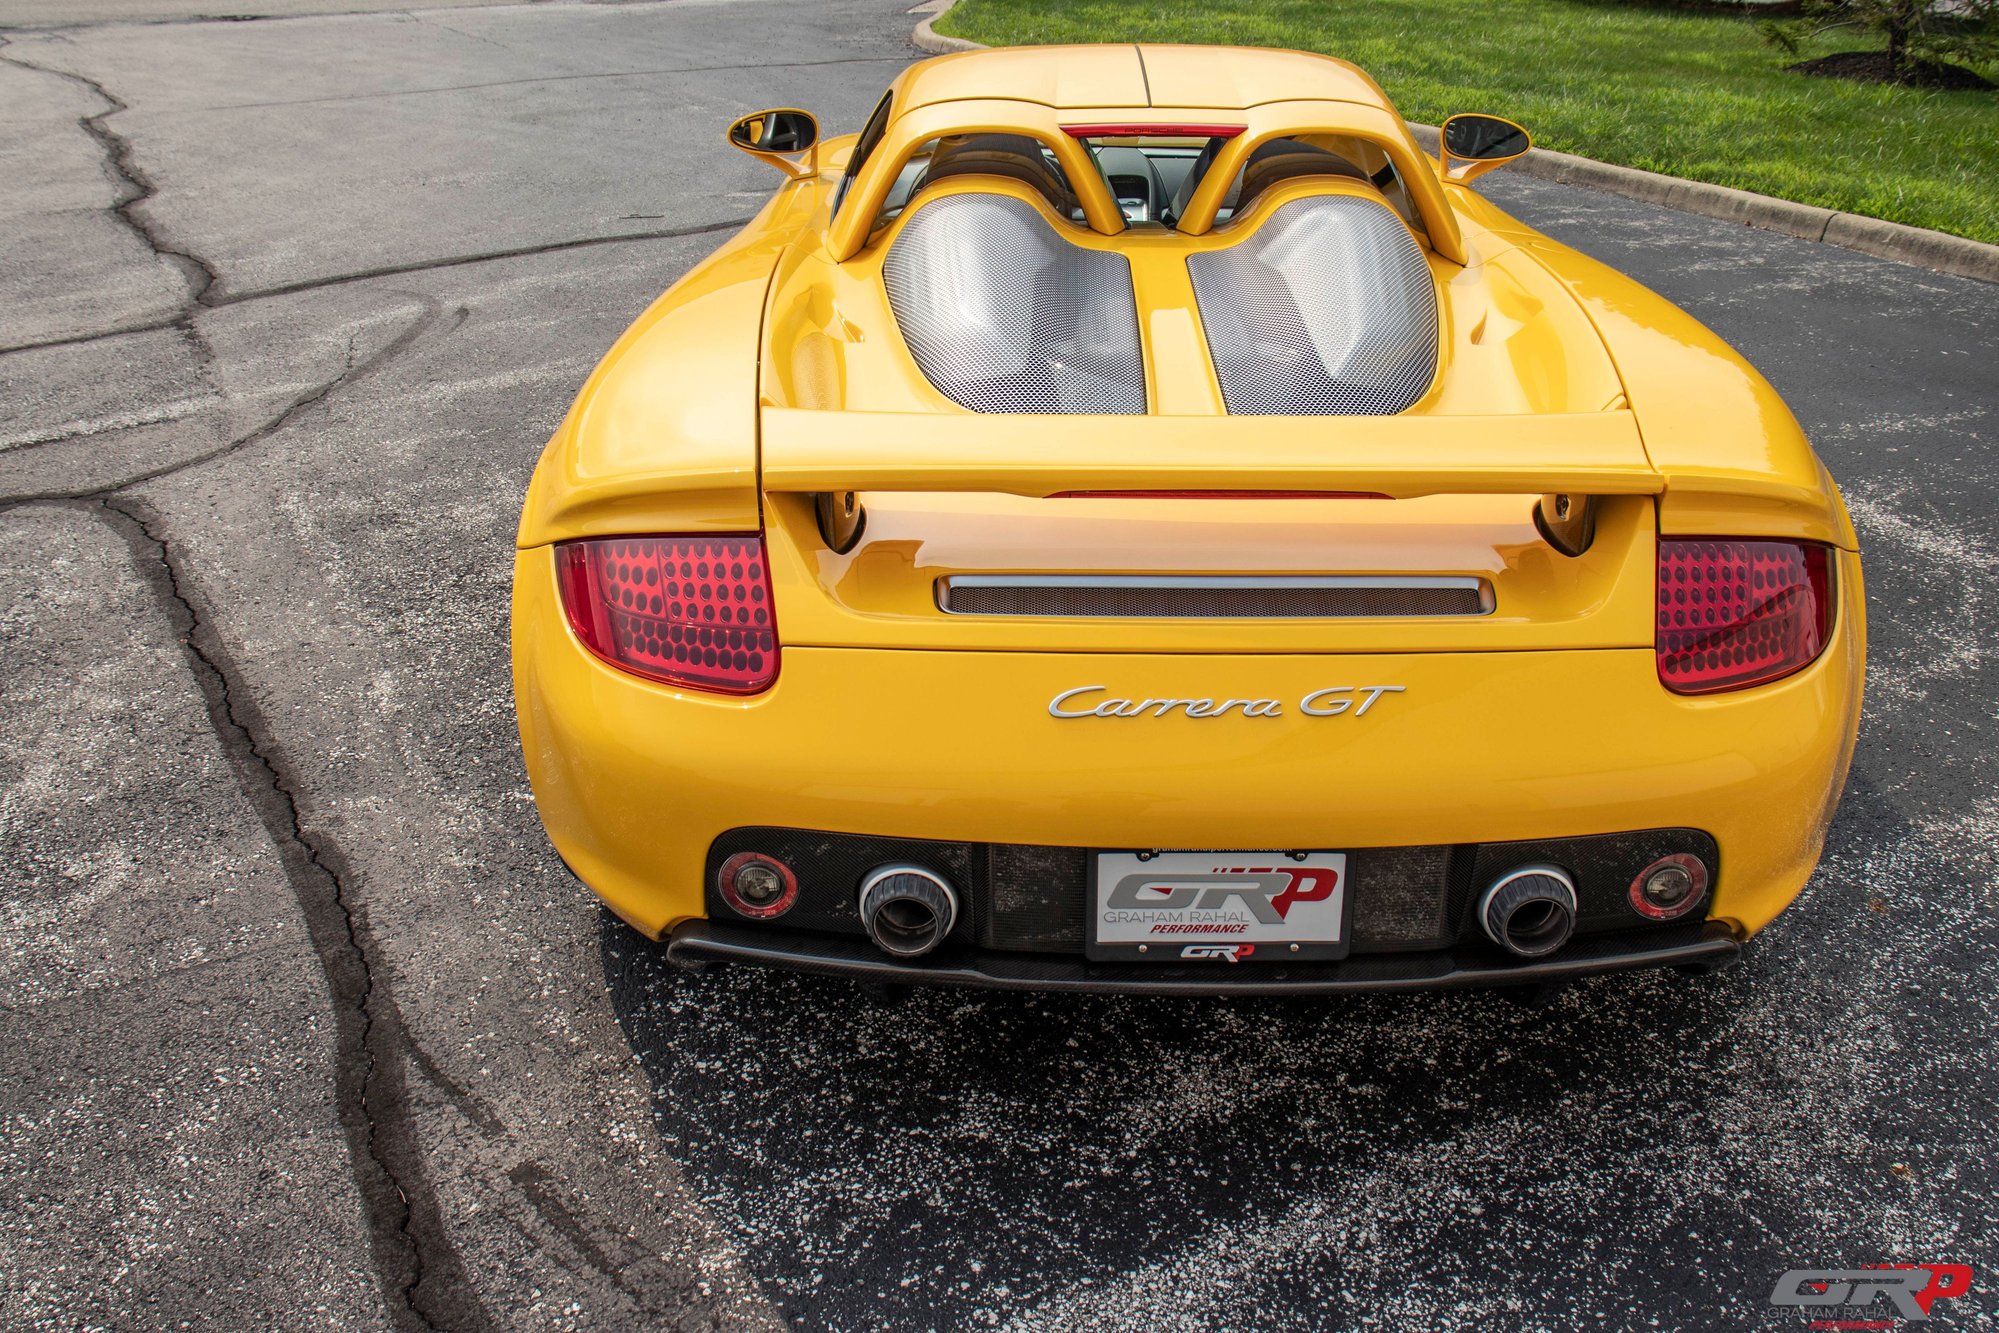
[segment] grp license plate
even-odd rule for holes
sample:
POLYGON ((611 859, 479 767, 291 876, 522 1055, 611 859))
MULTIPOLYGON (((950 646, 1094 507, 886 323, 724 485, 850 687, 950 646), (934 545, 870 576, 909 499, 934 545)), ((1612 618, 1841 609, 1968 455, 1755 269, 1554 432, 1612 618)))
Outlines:
POLYGON ((1338 852, 1167 852, 1101 852, 1094 856, 1089 894, 1091 909, 1085 952, 1093 960, 1229 963, 1340 959, 1346 957, 1347 856, 1338 852))

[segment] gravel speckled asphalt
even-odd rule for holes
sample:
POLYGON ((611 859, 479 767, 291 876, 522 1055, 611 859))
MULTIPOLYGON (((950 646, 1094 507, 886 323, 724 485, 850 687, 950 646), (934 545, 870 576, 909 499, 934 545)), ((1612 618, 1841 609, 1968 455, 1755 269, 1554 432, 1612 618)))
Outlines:
MULTIPOLYGON (((795 102, 851 129, 910 51, 905 2, 549 4, 160 24, 192 7, 105 0, 62 29, 0 31, 0 607, 0 1318, 6 1328, 768 1329, 1805 1328, 1809 1315, 1766 1305, 1782 1269, 1947 1259, 1978 1271, 1972 1296, 1936 1306, 1936 1327, 1978 1326, 1999 1306, 1999 1183, 1993 1165, 1999 882, 1999 289, 1501 172, 1488 191, 1526 219, 1655 285, 1743 348, 1788 396, 1848 494, 1868 557, 1872 682, 1856 769, 1820 875, 1730 973, 1604 977, 1531 1010, 1490 993, 1247 1003, 925 993, 888 1008, 839 983, 736 969, 683 977, 571 883, 538 829, 513 733, 505 632, 512 529, 527 470, 584 374, 628 320, 760 201, 775 179, 719 142, 739 110, 795 102)), ((41 0, 0 0, 0 24, 47 21, 41 0)))

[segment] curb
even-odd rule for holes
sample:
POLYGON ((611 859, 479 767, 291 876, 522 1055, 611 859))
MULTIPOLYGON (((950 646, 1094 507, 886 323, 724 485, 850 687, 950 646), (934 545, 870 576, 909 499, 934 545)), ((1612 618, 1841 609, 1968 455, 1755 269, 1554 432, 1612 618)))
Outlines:
MULTIPOLYGON (((1594 190, 1699 215, 1986 282, 1999 283, 1999 246, 1935 231, 1766 196, 1746 191, 1620 166, 1537 147, 1510 168, 1533 177, 1594 190)), ((1418 142, 1428 151, 1436 151, 1437 127, 1410 123, 1418 142)))
POLYGON ((911 36, 912 43, 921 50, 933 54, 947 54, 988 48, 984 44, 936 33, 933 26, 934 22, 955 5, 956 0, 929 0, 916 8, 930 11, 916 26, 911 36))
MULTIPOLYGON (((1732 222, 1965 278, 1999 284, 1999 247, 1946 233, 1794 202, 1741 190, 1606 163, 1536 147, 1510 168, 1536 178, 1624 197, 1722 221, 1732 222)), ((984 44, 936 33, 933 25, 957 0, 930 0, 935 8, 915 26, 910 41, 921 50, 935 55, 985 49, 984 44)), ((1424 150, 1435 152, 1438 129, 1413 122, 1410 127, 1424 150)))

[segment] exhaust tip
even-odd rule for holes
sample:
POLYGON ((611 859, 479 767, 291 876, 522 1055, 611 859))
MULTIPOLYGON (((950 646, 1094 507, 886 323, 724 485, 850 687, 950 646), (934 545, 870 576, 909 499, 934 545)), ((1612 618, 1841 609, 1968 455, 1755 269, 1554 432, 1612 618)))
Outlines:
POLYGON ((862 880, 857 906, 865 929, 876 946, 896 958, 914 958, 929 953, 949 935, 958 917, 958 898, 950 884, 937 873, 917 865, 896 864, 877 867, 862 880))
POLYGON ((1480 900, 1477 918, 1487 937, 1519 958, 1539 958, 1557 951, 1570 939, 1575 923, 1577 900, 1574 884, 1567 872, 1550 864, 1515 868, 1488 886, 1480 900))

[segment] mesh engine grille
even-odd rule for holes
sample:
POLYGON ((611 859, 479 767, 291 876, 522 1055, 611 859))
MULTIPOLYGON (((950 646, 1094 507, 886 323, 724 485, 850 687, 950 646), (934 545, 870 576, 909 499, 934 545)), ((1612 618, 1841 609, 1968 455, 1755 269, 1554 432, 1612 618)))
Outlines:
POLYGON ((1350 920, 1354 947, 1360 951, 1432 948, 1453 938, 1455 924, 1447 890, 1447 875, 1452 849, 1447 846, 1418 846, 1401 848, 1363 849, 1351 854, 1351 883, 1354 899, 1350 920))
POLYGON ((939 580, 939 605, 953 614, 1096 618, 1274 619, 1279 618, 1378 618, 1483 615, 1491 609, 1489 588, 1476 578, 1399 579, 1385 578, 1216 579, 1207 581, 1184 579, 1006 579, 961 576, 939 580))
POLYGON ((1087 852, 1076 848, 995 844, 988 849, 988 908, 980 938, 987 947, 1031 951, 1079 951, 1084 947, 1086 905, 1084 891, 1087 875, 1087 852))
POLYGON ((1250 238, 1229 249, 1193 255, 1187 261, 1213 361, 1230 414, 1307 415, 1391 415, 1407 408, 1425 393, 1435 374, 1438 322, 1434 281, 1420 251, 1404 224, 1385 205, 1352 196, 1321 196, 1284 203, 1250 238))
POLYGON ((1147 409, 1133 289, 1128 261, 1121 255, 1081 248, 1064 241, 1030 205, 1001 195, 956 195, 932 201, 915 211, 892 245, 884 263, 883 280, 898 327, 919 367, 937 389, 964 407, 986 413, 1142 414, 1147 409))

